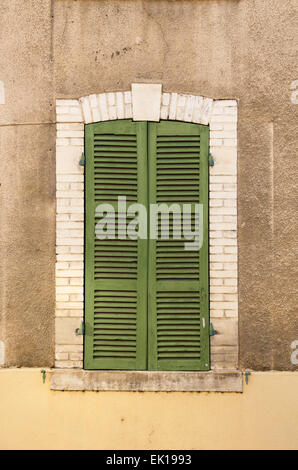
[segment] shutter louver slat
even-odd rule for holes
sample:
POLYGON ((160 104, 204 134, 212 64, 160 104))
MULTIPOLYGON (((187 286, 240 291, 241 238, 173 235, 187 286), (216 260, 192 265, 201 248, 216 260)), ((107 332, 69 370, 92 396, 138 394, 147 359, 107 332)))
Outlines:
MULTIPOLYGON (((128 121, 109 122, 86 125, 86 225, 85 310, 86 325, 85 346, 85 369, 146 369, 146 335, 147 251, 143 240, 118 239, 119 231, 126 227, 133 217, 128 217, 125 223, 122 214, 117 212, 118 196, 125 196, 128 204, 139 202, 147 205, 147 181, 145 172, 147 153, 143 143, 147 136, 147 127, 142 123, 135 123, 128 121), (115 226, 111 233, 109 226, 106 232, 111 236, 102 240, 95 236, 96 224, 100 221, 100 217, 95 215, 95 209, 100 203, 111 204, 115 209, 115 226)), ((109 221, 113 221, 114 217, 108 216, 109 221)))
MULTIPOLYGON (((160 215, 158 221, 158 240, 150 240, 149 273, 149 369, 158 370, 207 370, 209 366, 209 339, 207 294, 208 290, 208 243, 206 227, 208 214, 208 194, 207 190, 208 172, 208 128, 191 124, 167 122, 156 124, 149 124, 149 203, 179 204, 182 210, 182 204, 204 204, 204 244, 200 251, 185 251, 185 244, 188 240, 182 235, 181 240, 173 239, 173 230, 177 225, 170 214, 169 221, 169 240, 161 239, 167 232, 166 227, 161 222, 160 215), (205 321, 205 329, 202 325, 203 317, 205 321)), ((195 215, 193 210, 188 227, 193 230, 195 226, 195 215)))

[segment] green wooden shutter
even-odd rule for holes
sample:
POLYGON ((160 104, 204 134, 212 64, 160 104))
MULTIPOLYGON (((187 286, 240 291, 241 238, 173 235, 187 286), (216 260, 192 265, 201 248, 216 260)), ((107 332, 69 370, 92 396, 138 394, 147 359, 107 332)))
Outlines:
POLYGON ((138 202, 147 206, 147 123, 135 123, 129 120, 98 123, 85 125, 86 181, 85 204, 86 215, 85 240, 85 369, 146 369, 147 365, 147 249, 147 240, 113 239, 99 240, 95 235, 95 210, 99 203, 111 203, 116 209, 118 195, 126 196, 128 204, 138 202))
POLYGON ((148 361, 150 370, 209 370, 209 325, 208 302, 208 131, 208 127, 187 123, 163 121, 159 123, 150 123, 148 128, 149 144, 148 152, 149 168, 149 203, 187 204, 203 203, 204 207, 203 247, 198 251, 185 251, 184 246, 185 240, 167 240, 158 239, 149 241, 149 273, 148 326, 148 361))

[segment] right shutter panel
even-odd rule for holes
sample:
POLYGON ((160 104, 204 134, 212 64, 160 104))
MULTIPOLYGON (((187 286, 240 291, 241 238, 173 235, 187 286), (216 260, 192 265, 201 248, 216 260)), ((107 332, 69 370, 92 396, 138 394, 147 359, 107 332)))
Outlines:
POLYGON ((123 223, 118 224, 118 196, 126 196, 127 205, 138 202, 147 205, 147 127, 146 123, 135 123, 128 120, 89 124, 85 128, 86 178, 85 202, 86 207, 85 242, 85 351, 84 364, 86 369, 146 369, 147 364, 146 331, 147 311, 147 247, 146 240, 118 239, 118 230, 123 223), (95 216, 96 207, 102 203, 110 204, 115 208, 116 222, 116 238, 100 240, 95 234, 95 225, 101 219, 95 216))
POLYGON ((158 240, 150 240, 149 255, 149 291, 148 314, 148 334, 149 342, 148 357, 150 370, 209 370, 209 326, 208 303, 208 133, 208 127, 187 123, 163 121, 157 124, 150 122, 148 131, 149 143, 148 159, 149 163, 149 203, 164 203, 192 204, 199 203, 203 204, 204 227, 203 232, 203 245, 200 251, 185 251, 184 245, 187 240, 160 239, 161 227, 159 221, 158 240))

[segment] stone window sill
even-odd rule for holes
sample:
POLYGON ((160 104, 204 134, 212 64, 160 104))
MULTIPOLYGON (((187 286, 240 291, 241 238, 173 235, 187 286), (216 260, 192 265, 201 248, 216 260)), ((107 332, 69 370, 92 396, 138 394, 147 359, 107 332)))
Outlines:
POLYGON ((242 372, 237 370, 229 371, 190 372, 148 371, 90 371, 78 369, 55 369, 50 372, 51 379, 50 384, 51 390, 74 391, 164 391, 168 392, 172 391, 221 392, 242 392, 243 379, 242 378, 242 372))

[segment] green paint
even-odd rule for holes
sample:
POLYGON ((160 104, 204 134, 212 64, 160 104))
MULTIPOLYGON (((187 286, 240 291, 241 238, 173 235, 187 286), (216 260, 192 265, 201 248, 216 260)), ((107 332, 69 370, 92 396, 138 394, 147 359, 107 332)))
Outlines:
POLYGON ((186 252, 184 248, 184 242, 149 240, 148 332, 149 370, 209 370, 208 254, 208 127, 193 124, 167 121, 158 123, 149 123, 149 148, 148 152, 149 166, 149 203, 190 203, 193 209, 195 203, 203 203, 203 228, 204 242, 200 251, 186 252))
POLYGON ((193 370, 209 370, 209 304, 208 281, 208 153, 209 127, 187 123, 164 121, 157 123, 133 122, 129 120, 121 120, 85 125, 86 182, 85 189, 85 344, 84 364, 86 369, 193 370), (142 203, 147 209, 149 231, 149 203, 165 203, 172 204, 179 197, 179 203, 203 204, 203 226, 204 242, 200 251, 184 252, 184 240, 179 243, 171 239, 166 242, 157 240, 97 240, 94 233, 94 215, 96 206, 102 202, 109 203, 116 207, 117 195, 127 195, 127 204, 135 202, 142 203))
POLYGON ((41 370, 42 377, 43 383, 45 383, 46 377, 46 370, 41 370))

